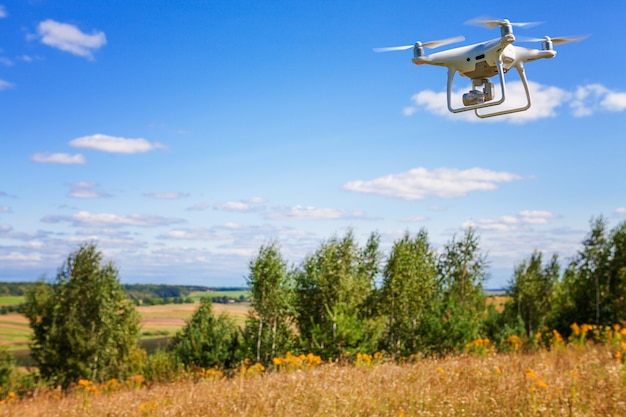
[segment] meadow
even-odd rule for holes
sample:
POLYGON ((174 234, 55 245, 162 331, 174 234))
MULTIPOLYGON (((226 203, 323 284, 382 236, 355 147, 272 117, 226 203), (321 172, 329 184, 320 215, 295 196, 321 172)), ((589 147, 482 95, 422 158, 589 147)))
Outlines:
MULTIPOLYGON (((185 325, 185 321, 189 319, 198 306, 199 300, 204 297, 226 297, 237 299, 241 296, 248 297, 249 291, 225 291, 203 292, 197 291, 190 295, 195 302, 191 304, 170 304, 143 306, 138 306, 137 310, 141 316, 142 334, 142 339, 147 339, 155 337, 172 336, 185 325)), ((23 315, 16 313, 0 314, 0 345, 6 346, 11 350, 27 348, 28 342, 31 332, 27 319, 23 315)), ((244 303, 224 304, 214 303, 213 310, 216 314, 225 313, 233 318, 237 324, 243 325, 250 307, 250 303, 244 303)), ((14 306, 25 302, 25 296, 0 296, 0 306, 14 306)))
MULTIPOLYGON (((145 306, 138 306, 137 310, 141 318, 141 337, 138 344, 150 354, 159 348, 163 349, 167 346, 169 338, 182 328, 197 308, 199 303, 197 301, 192 304, 172 304, 145 306)), ((5 346, 14 354, 19 365, 24 366, 31 366, 35 365, 30 356, 28 345, 32 331, 27 320, 23 315, 16 313, 10 313, 5 315, 0 315, 0 345, 5 346)), ((220 304, 214 303, 213 310, 216 315, 224 313, 233 318, 238 325, 243 326, 250 307, 250 303, 220 304)), ((233 294, 239 296, 234 291, 233 294)))
POLYGON ((361 355, 351 364, 326 363, 301 357, 288 356, 274 361, 275 366, 269 371, 257 365, 240 368, 234 377, 225 378, 216 370, 201 370, 178 381, 148 386, 139 377, 125 382, 111 381, 97 386, 82 380, 71 392, 41 391, 29 397, 8 399, 0 407, 0 416, 295 416, 527 416, 626 416, 626 386, 620 345, 579 345, 560 345, 530 353, 513 352, 501 353, 463 354, 440 358, 420 359, 399 363, 377 356, 361 355))

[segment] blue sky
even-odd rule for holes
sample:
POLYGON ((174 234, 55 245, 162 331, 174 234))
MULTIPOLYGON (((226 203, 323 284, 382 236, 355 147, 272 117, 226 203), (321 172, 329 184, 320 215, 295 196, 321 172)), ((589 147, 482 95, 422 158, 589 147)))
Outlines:
MULTIPOLYGON (((380 232, 384 251, 405 232, 426 228, 436 248, 471 224, 478 231, 492 271, 488 287, 502 287, 511 277, 513 267, 535 249, 559 254, 564 261, 576 254, 594 216, 605 215, 611 227, 626 219, 625 165, 626 89, 623 23, 626 18, 626 2, 544 1, 511 2, 377 1, 348 2, 326 1, 102 1, 0 0, 0 280, 31 280, 52 275, 79 243, 93 240, 119 267, 122 281, 216 285, 243 285, 249 261, 263 244, 277 238, 287 259, 296 265, 324 240, 352 228, 363 242, 372 231, 380 232), (371 49, 465 35, 464 45, 499 37, 499 31, 463 24, 481 15, 521 22, 539 21, 543 24, 515 32, 528 37, 592 35, 583 42, 557 46, 556 58, 529 63, 526 68, 534 104, 528 112, 485 120, 466 114, 450 114, 445 108, 446 68, 411 65, 412 50, 377 54, 371 49)), ((506 77, 513 98, 521 94, 515 71, 506 77)), ((458 78, 454 87, 459 95, 469 89, 469 81, 458 78)))

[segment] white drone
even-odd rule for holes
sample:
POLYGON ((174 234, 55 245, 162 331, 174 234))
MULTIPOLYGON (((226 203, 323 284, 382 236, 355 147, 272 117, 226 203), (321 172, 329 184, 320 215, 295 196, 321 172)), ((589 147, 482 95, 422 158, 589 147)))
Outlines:
POLYGON ((524 63, 544 58, 552 58, 557 55, 552 46, 582 40, 587 36, 551 38, 547 36, 542 39, 523 39, 527 41, 543 42, 541 50, 522 47, 513 45, 516 39, 512 27, 530 27, 539 23, 511 23, 508 19, 494 20, 481 18, 472 20, 466 23, 483 25, 489 28, 500 26, 501 32, 500 38, 476 44, 456 48, 428 55, 424 55, 424 48, 435 48, 452 43, 463 41, 465 38, 461 36, 442 40, 426 42, 417 42, 413 45, 379 48, 374 48, 375 52, 397 51, 413 48, 414 54, 412 62, 417 65, 427 64, 448 67, 447 102, 449 112, 456 113, 473 110, 478 117, 485 118, 524 111, 530 108, 531 104, 530 94, 524 70, 524 63), (479 109, 500 105, 506 100, 506 91, 504 74, 512 68, 516 68, 525 89, 527 104, 521 107, 480 114, 479 109), (472 89, 462 97, 463 107, 453 108, 451 103, 452 87, 456 71, 472 80, 472 89), (501 90, 500 100, 494 101, 494 85, 488 78, 499 75, 501 90))

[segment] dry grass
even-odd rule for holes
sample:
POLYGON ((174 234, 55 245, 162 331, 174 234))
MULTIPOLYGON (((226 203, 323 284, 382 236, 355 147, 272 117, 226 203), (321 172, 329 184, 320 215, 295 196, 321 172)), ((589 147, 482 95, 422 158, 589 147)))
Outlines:
POLYGON ((56 399, 49 394, 30 399, 16 400, 0 406, 0 416, 284 416, 584 416, 626 416, 626 395, 623 366, 608 346, 567 347, 531 354, 502 354, 482 356, 459 356, 436 360, 425 360, 403 365, 388 363, 360 366, 325 365, 308 370, 274 372, 249 377, 241 374, 231 379, 202 379, 197 383, 186 381, 132 390, 127 388, 117 392, 96 394, 81 391, 56 399))
POLYGON ((510 297, 502 295, 494 295, 486 297, 486 301, 487 305, 494 305, 496 309, 498 312, 502 312, 506 303, 510 298, 510 297))

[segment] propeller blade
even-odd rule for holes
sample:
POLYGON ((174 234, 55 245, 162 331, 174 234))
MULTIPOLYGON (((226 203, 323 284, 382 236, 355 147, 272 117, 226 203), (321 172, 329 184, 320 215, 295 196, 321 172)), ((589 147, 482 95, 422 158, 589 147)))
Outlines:
MULTIPOLYGON (((456 37, 434 41, 422 42, 424 43, 418 41, 416 44, 423 47, 432 49, 441 46, 462 41, 466 39, 462 36, 458 36, 456 37)), ((390 47, 374 48, 374 52, 383 52, 396 51, 407 50, 412 48, 416 45, 414 44, 411 45, 397 46, 390 47)))
POLYGON ((557 45, 566 43, 575 42, 579 42, 589 37, 589 35, 582 35, 584 36, 579 36, 561 37, 551 38, 553 45, 557 45))
POLYGON ((511 22, 506 19, 492 19, 484 17, 479 17, 467 21, 466 24, 471 25, 484 26, 488 28, 495 28, 499 26, 503 26, 509 24, 516 27, 527 28, 535 26, 540 24, 543 22, 511 22))
POLYGON ((577 42, 581 41, 589 37, 589 35, 585 35, 581 36, 557 37, 551 37, 547 36, 543 38, 538 38, 520 37, 518 40, 522 42, 536 42, 551 41, 553 45, 557 45, 566 43, 577 42))
POLYGON ((428 48, 437 48, 437 47, 453 43, 460 42, 465 40, 465 36, 459 36, 455 37, 441 40, 431 41, 422 43, 422 46, 428 48))
POLYGON ((375 52, 382 52, 397 51, 406 50, 414 47, 414 45, 407 45, 403 46, 386 47, 378 48, 373 48, 374 53, 375 52))

